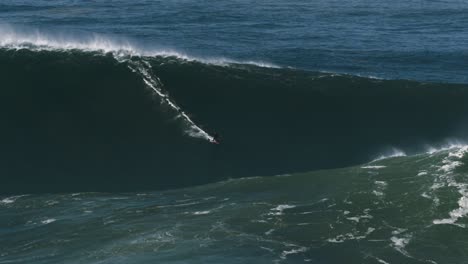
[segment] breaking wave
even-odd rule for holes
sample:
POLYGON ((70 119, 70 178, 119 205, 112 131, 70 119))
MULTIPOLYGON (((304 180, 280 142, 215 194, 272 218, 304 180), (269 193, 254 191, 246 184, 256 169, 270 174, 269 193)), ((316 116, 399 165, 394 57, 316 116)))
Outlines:
POLYGON ((130 56, 149 57, 175 57, 182 60, 191 61, 199 61, 205 63, 218 65, 241 64, 246 64, 255 65, 260 67, 279 68, 279 66, 267 62, 247 61, 241 61, 224 58, 205 58, 188 55, 170 48, 147 48, 142 45, 128 39, 99 34, 81 33, 69 34, 62 32, 56 32, 42 31, 38 29, 14 27, 0 23, 0 34, 2 37, 0 40, 0 47, 14 50, 27 49, 37 51, 64 51, 79 50, 89 52, 111 53, 117 59, 124 59, 130 56))
POLYGON ((331 73, 315 72, 221 59, 199 59, 168 50, 151 51, 125 40, 93 35, 76 37, 1 26, 0 55, 0 119, 0 143, 3 149, 0 158, 0 172, 4 177, 1 192, 90 191, 122 191, 181 187, 240 177, 283 174, 300 171, 342 167, 378 160, 428 151, 427 147, 451 138, 466 139, 468 86, 456 84, 435 84, 401 80, 383 80, 331 73), (221 134, 221 144, 216 146, 191 137, 213 142, 215 132, 221 134))

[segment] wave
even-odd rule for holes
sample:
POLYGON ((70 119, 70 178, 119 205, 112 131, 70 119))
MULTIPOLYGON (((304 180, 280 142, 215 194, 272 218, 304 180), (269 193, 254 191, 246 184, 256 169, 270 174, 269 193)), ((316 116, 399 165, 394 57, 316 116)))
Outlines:
POLYGON ((191 136, 208 140, 209 142, 216 143, 215 138, 200 127, 165 93, 161 81, 151 73, 151 65, 144 57, 174 57, 181 60, 188 61, 199 61, 205 63, 218 65, 239 64, 248 64, 263 67, 278 67, 274 65, 261 62, 256 62, 252 61, 242 62, 220 58, 212 58, 204 59, 193 57, 171 50, 146 50, 124 39, 114 39, 98 34, 89 34, 83 35, 78 38, 63 33, 59 34, 46 33, 36 29, 22 29, 14 28, 10 26, 2 25, 0 28, 0 33, 3 37, 0 41, 0 47, 9 50, 17 50, 26 49, 34 51, 70 51, 77 50, 85 52, 97 52, 105 54, 111 54, 118 62, 127 62, 129 68, 133 71, 141 75, 146 85, 159 95, 163 102, 179 113, 176 117, 183 120, 189 127, 187 134, 191 136), (137 57, 140 59, 133 59, 137 57))
POLYGON ((1 193, 91 191, 120 191, 175 188, 239 177, 285 174, 293 172, 342 167, 363 163, 393 148, 409 155, 427 150, 427 145, 433 145, 449 138, 465 139, 468 91, 467 85, 423 83, 403 80, 384 80, 287 68, 267 68, 252 64, 236 63, 219 65, 191 59, 169 53, 144 53, 133 45, 87 37, 76 42, 67 38, 49 37, 41 33, 28 34, 0 27, 3 35, 0 45, 0 119, 0 143, 3 149, 0 157, 1 193), (221 144, 217 146, 183 136, 181 130, 190 135, 212 141, 214 130, 221 135, 221 144))
POLYGON ((392 148, 390 152, 386 152, 386 153, 381 155, 372 161, 377 161, 390 158, 397 157, 402 157, 406 156, 406 153, 404 151, 394 148, 392 148))
MULTIPOLYGON (((5 260, 16 261, 39 251, 44 254, 57 251, 57 247, 78 252, 74 258, 87 263, 128 259, 134 261, 135 252, 151 252, 156 248, 159 252, 136 262, 145 262, 150 258, 158 262, 169 262, 178 256, 177 262, 188 259, 206 259, 206 253, 199 250, 208 247, 217 264, 225 255, 226 249, 232 245, 245 245, 232 253, 245 259, 261 258, 266 261, 307 262, 319 254, 326 263, 342 263, 344 258, 336 259, 336 249, 357 264, 367 261, 371 257, 381 263, 399 263, 403 259, 416 263, 443 263, 447 258, 447 244, 452 252, 449 259, 458 263, 464 260, 465 245, 452 240, 454 236, 466 235, 468 208, 468 191, 466 168, 468 145, 417 155, 385 159, 351 167, 294 174, 287 177, 282 176, 241 178, 188 188, 155 192, 48 194, 22 196, 0 197, 0 209, 10 230, 2 235, 16 243, 4 245, 5 260), (36 247, 22 246, 49 228, 71 231, 52 232, 51 243, 37 243, 36 247), (349 245, 357 243, 369 249, 364 255, 349 250, 349 245), (93 247, 94 252, 78 250, 84 244, 93 243, 97 235, 103 238, 93 247), (63 241, 71 235, 76 243, 53 244, 53 241, 63 241), (110 230, 119 236, 120 245, 115 243, 115 236, 108 237, 110 230), (170 246, 178 241, 184 241, 184 248, 170 246), (76 229, 67 228, 72 224, 83 232, 76 234, 76 229), (443 168, 450 164, 459 164, 448 170, 443 168), (269 254, 258 254, 264 251, 269 254)), ((62 262, 67 262, 68 255, 53 255, 54 259, 61 258, 62 262)))
POLYGON ((197 61, 209 64, 224 66, 231 64, 246 64, 269 68, 279 68, 279 66, 271 63, 259 61, 243 61, 225 58, 205 58, 188 55, 170 48, 146 48, 142 45, 128 39, 93 33, 76 33, 72 34, 63 32, 53 32, 24 27, 14 27, 4 24, 0 24, 0 34, 2 37, 0 40, 0 47, 13 50, 26 49, 40 51, 63 51, 78 50, 90 52, 110 53, 117 59, 125 59, 130 56, 149 57, 175 57, 182 60, 191 61, 197 61))

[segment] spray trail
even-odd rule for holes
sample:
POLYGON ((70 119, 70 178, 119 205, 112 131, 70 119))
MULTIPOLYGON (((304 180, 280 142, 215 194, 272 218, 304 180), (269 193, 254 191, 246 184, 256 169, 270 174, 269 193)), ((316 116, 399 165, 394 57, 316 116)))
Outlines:
POLYGON ((212 143, 216 143, 214 137, 204 130, 193 121, 168 95, 163 89, 163 85, 161 81, 158 77, 151 73, 151 64, 143 60, 141 61, 128 60, 129 65, 129 69, 138 74, 142 77, 145 84, 155 92, 161 99, 161 100, 178 113, 177 118, 182 120, 189 127, 185 132, 192 137, 204 139, 212 143))

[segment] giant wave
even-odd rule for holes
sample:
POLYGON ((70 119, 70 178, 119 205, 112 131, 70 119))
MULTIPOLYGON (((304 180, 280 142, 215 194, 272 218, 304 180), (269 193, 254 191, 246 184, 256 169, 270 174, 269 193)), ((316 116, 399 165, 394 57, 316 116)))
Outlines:
POLYGON ((273 68, 230 60, 213 61, 193 58, 170 52, 149 53, 130 44, 96 36, 75 40, 68 38, 2 28, 3 37, 0 43, 0 116, 1 120, 0 143, 3 149, 0 160, 3 193, 89 191, 120 191, 182 187, 236 177, 277 174, 317 169, 342 167, 371 160, 378 154, 396 148, 413 154, 426 146, 452 137, 464 139, 467 113, 468 86, 453 84, 433 84, 402 80, 385 80, 283 68, 273 68), (209 140, 213 131, 221 133, 223 143, 218 146, 184 136, 183 132, 209 140))

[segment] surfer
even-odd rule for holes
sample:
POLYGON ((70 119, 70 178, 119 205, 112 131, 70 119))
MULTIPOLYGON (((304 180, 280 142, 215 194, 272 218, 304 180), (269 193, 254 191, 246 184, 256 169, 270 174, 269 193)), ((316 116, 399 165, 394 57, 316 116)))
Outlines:
POLYGON ((219 134, 215 132, 212 137, 212 141, 211 142, 215 144, 219 144, 220 140, 220 138, 219 134))

